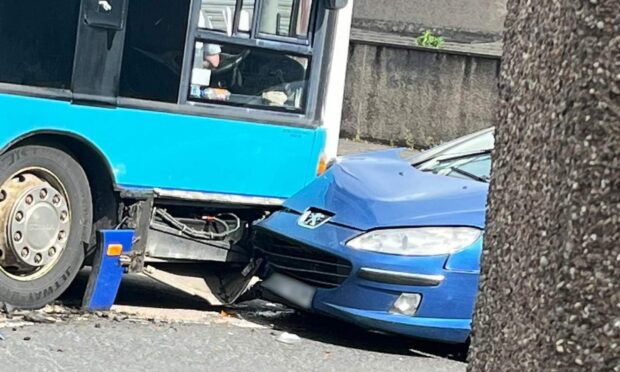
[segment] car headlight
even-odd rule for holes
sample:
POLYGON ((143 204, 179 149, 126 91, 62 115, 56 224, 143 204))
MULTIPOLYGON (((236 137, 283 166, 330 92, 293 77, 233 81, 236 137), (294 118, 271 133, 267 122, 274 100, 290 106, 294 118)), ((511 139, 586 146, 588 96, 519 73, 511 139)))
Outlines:
POLYGON ((346 245, 351 248, 355 249, 396 255, 417 256, 424 256, 447 255, 469 246, 479 239, 482 234, 481 230, 469 227, 423 227, 421 228, 389 229, 372 231, 357 237, 349 241, 346 245))

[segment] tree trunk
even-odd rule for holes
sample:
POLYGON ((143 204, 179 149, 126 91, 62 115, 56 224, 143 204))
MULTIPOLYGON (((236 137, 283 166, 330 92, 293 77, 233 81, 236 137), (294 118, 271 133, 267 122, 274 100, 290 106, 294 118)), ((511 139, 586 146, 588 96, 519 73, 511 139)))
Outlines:
POLYGON ((620 7, 620 0, 509 0, 503 64, 501 72, 499 113, 481 279, 481 287, 475 317, 469 371, 487 371, 620 370, 620 7))

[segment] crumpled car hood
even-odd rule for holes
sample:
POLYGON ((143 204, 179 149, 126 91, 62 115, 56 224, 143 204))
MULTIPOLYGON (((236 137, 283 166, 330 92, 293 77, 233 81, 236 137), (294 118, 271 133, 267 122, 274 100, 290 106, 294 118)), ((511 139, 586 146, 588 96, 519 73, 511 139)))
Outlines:
POLYGON ((401 150, 389 150, 340 158, 327 172, 290 199, 285 204, 286 208, 302 213, 311 207, 332 213, 331 222, 362 230, 369 230, 377 228, 419 226, 472 226, 484 229, 488 185, 480 182, 422 172, 400 157, 401 150))

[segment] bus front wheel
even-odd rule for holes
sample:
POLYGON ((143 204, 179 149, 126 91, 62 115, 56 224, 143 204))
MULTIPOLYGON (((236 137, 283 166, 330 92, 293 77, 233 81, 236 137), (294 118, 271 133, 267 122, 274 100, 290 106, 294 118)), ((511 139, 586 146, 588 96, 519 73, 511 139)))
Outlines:
POLYGON ((77 161, 65 152, 54 148, 41 146, 24 146, 12 150, 0 156, 0 302, 20 308, 39 308, 57 299, 71 283, 83 263, 86 245, 91 235, 93 209, 90 188, 85 172, 77 161))

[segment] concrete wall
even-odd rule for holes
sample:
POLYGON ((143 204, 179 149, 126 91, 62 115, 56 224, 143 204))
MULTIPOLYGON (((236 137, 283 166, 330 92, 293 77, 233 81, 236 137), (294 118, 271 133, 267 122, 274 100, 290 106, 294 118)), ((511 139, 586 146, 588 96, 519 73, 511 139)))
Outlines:
POLYGON ((502 32, 506 10, 506 0, 354 0, 354 27, 364 29, 376 31, 403 33, 417 35, 422 31, 430 28, 440 32, 449 40, 466 41, 476 40, 481 41, 498 40, 502 32))
POLYGON ((499 58, 486 58, 407 48, 366 44, 353 41, 350 46, 350 56, 343 112, 342 137, 355 138, 406 146, 426 147, 494 125, 498 93, 498 83, 499 58))

